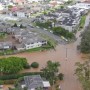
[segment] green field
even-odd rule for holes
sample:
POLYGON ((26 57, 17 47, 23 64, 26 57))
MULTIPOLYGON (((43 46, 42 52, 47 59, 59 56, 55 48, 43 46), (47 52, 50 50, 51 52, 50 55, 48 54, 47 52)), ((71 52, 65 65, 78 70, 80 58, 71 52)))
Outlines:
POLYGON ((3 32, 0 32, 0 39, 6 38, 7 34, 3 32))
POLYGON ((82 16, 80 22, 79 27, 82 28, 83 28, 85 23, 86 18, 86 14, 85 16, 82 16))

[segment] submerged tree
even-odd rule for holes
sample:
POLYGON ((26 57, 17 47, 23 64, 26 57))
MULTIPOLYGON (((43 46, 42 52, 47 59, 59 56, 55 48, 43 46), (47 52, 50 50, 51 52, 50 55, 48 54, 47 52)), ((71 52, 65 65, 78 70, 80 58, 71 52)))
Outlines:
POLYGON ((55 85, 54 84, 57 79, 57 75, 58 77, 57 73, 58 75, 60 65, 59 62, 55 62, 49 61, 47 62, 47 66, 41 70, 43 71, 43 76, 48 80, 49 80, 51 85, 55 85))
POLYGON ((84 89, 85 90, 90 90, 90 59, 89 61, 85 61, 85 63, 76 62, 78 63, 76 63, 77 69, 76 67, 75 73, 78 77, 78 78, 82 85, 84 89))

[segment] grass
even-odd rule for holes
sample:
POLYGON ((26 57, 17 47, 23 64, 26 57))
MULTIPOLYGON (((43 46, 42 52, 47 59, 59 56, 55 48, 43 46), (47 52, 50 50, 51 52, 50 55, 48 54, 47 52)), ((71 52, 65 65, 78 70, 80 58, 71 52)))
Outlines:
POLYGON ((4 50, 0 51, 0 55, 9 55, 14 53, 14 50, 10 49, 8 50, 4 50))
POLYGON ((44 34, 41 34, 42 37, 52 45, 50 46, 56 47, 57 43, 57 41, 56 41, 50 37, 44 34))
POLYGON ((7 34, 3 32, 0 32, 0 39, 2 39, 6 38, 7 34))
POLYGON ((82 16, 80 22, 79 27, 82 28, 83 28, 85 23, 86 18, 86 14, 85 16, 82 16))

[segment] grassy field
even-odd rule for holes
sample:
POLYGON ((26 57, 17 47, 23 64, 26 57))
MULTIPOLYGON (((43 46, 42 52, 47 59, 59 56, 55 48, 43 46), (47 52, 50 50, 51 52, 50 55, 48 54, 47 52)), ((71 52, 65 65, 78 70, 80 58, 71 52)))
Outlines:
POLYGON ((6 38, 7 34, 3 32, 0 32, 0 39, 2 39, 6 38))
POLYGON ((82 16, 80 22, 79 27, 82 28, 83 28, 85 23, 86 18, 86 14, 85 16, 82 16))

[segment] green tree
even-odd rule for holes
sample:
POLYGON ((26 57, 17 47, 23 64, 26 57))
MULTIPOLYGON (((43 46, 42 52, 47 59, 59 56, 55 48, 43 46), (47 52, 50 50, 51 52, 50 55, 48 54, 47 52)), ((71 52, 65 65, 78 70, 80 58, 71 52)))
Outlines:
POLYGON ((23 25, 21 23, 20 28, 23 28, 23 25))
POLYGON ((84 63, 77 62, 76 64, 77 68, 76 67, 75 73, 78 77, 78 79, 81 83, 84 89, 85 90, 90 90, 90 59, 89 61, 85 61, 84 63))
POLYGON ((64 9, 64 6, 60 6, 61 9, 64 9))
POLYGON ((34 90, 45 90, 41 87, 38 87, 34 90))
POLYGON ((40 67, 38 66, 40 65, 36 62, 33 62, 31 65, 31 67, 36 68, 40 67))
POLYGON ((73 33, 68 31, 68 30, 63 29, 65 28, 59 27, 54 27, 53 29, 53 33, 59 36, 63 36, 68 39, 72 39, 74 36, 74 34, 73 33))
POLYGON ((13 6, 12 5, 8 5, 8 7, 10 10, 13 6))
POLYGON ((0 61, 0 71, 1 69, 0 73, 7 74, 11 74, 16 73, 24 69, 28 63, 27 62, 26 58, 13 57, 10 57, 6 58, 1 58, 0 61))
POLYGON ((43 76, 48 80, 49 80, 51 85, 55 85, 54 84, 57 79, 57 73, 58 75, 60 65, 59 62, 55 62, 49 61, 47 62, 47 66, 44 68, 40 70, 43 71, 43 76))
POLYGON ((17 26, 16 22, 13 26, 13 27, 17 27, 17 26))
POLYGON ((81 35, 82 36, 80 45, 79 48, 80 46, 80 51, 83 53, 90 53, 90 27, 89 25, 81 35))

